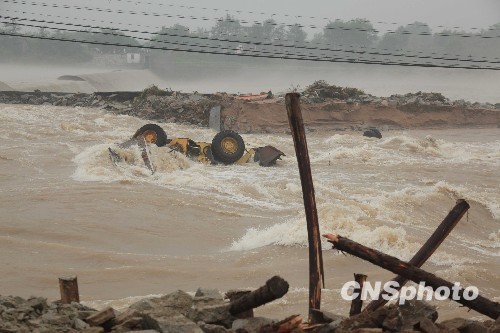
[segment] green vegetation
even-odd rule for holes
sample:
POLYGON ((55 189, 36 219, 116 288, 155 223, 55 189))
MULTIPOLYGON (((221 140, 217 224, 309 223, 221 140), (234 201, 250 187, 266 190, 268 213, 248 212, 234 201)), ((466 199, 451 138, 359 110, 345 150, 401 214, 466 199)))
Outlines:
POLYGON ((338 99, 343 100, 351 99, 365 94, 362 90, 356 88, 342 87, 337 86, 333 85, 329 85, 326 81, 322 80, 316 81, 305 89, 304 93, 313 95, 317 94, 318 97, 325 98, 334 98, 338 99))
POLYGON ((149 96, 165 96, 170 95, 173 93, 171 91, 167 90, 160 89, 159 87, 155 85, 152 85, 142 90, 141 94, 141 98, 144 99, 148 97, 149 96))

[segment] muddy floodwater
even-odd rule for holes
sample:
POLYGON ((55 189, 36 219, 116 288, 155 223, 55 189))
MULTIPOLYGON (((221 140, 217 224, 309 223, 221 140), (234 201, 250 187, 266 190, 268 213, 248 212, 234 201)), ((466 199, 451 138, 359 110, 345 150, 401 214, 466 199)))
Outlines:
MULTIPOLYGON (((97 109, 18 105, 0 105, 0 293, 23 296, 38 295, 54 300, 59 296, 57 277, 77 274, 82 301, 91 306, 100 307, 108 304, 120 308, 144 296, 165 294, 180 289, 193 292, 199 287, 226 289, 258 287, 277 273, 290 282, 290 292, 282 299, 258 310, 274 318, 307 311, 308 279, 307 235, 298 170, 291 135, 242 135, 248 147, 273 144, 287 154, 276 167, 262 168, 255 164, 227 166, 209 166, 196 163, 166 148, 151 147, 152 160, 158 171, 152 175, 136 151, 129 154, 130 164, 113 165, 108 155, 108 147, 129 138, 145 121, 137 118, 113 115, 97 109)), ((307 136, 315 185, 321 233, 334 232, 406 260, 413 255, 460 198, 466 199, 472 207, 424 268, 446 279, 477 287, 484 296, 499 301, 500 278, 500 128, 399 131, 385 132, 382 140, 364 137, 358 132, 311 132, 307 136)), ((370 281, 387 280, 393 275, 359 259, 334 252, 324 243, 325 286, 321 308, 346 315, 350 303, 341 299, 339 289, 357 273, 367 274, 370 281)), ((168 123, 162 123, 168 135, 210 141, 215 134, 212 130, 168 123)), ((460 309, 456 303, 439 301, 441 319, 459 315, 482 318, 476 313, 460 309)))

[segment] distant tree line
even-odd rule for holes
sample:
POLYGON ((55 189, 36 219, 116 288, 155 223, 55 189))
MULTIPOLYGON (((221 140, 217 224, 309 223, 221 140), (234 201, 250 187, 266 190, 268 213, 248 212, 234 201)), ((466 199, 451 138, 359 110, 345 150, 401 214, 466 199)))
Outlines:
MULTIPOLYGON (((435 32, 425 23, 417 22, 402 26, 388 32, 379 32, 369 20, 359 19, 347 21, 337 20, 327 23, 322 31, 309 38, 303 26, 297 24, 283 25, 272 19, 250 25, 244 25, 235 17, 227 15, 218 20, 212 28, 193 30, 185 26, 177 24, 163 28, 151 35, 150 40, 136 39, 116 30, 104 29, 81 32, 50 32, 42 28, 33 35, 41 37, 86 40, 114 44, 124 44, 136 46, 151 46, 171 49, 221 52, 231 54, 263 54, 304 57, 335 57, 349 59, 375 59, 381 61, 439 61, 439 59, 428 59, 427 56, 438 57, 443 53, 451 58, 458 56, 462 59, 478 59, 482 57, 498 58, 500 54, 500 23, 474 33, 451 30, 435 32), (409 58, 404 55, 414 56, 409 58)), ((27 60, 54 62, 88 62, 97 54, 107 54, 127 51, 126 48, 109 45, 95 45, 8 36, 0 36, 0 61, 27 60)), ((15 21, 3 26, 0 31, 12 33, 20 33, 22 29, 15 21)), ((175 59, 200 58, 197 54, 174 54, 169 55, 175 59)))

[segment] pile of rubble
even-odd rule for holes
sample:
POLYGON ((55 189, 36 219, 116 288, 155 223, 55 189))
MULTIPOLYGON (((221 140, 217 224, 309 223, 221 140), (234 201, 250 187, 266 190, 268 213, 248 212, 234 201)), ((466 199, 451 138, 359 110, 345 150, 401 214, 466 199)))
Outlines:
POLYGON ((342 87, 333 85, 329 85, 325 80, 314 81, 316 82, 306 88, 303 93, 303 96, 313 101, 321 101, 324 99, 352 100, 362 96, 366 94, 361 90, 356 88, 342 87))
POLYGON ((447 109, 452 109, 447 107, 457 107, 477 109, 500 109, 500 103, 494 104, 488 103, 468 102, 464 100, 453 101, 447 98, 440 93, 428 93, 420 91, 416 93, 408 93, 403 95, 395 94, 388 97, 379 97, 364 93, 363 91, 355 88, 341 87, 329 84, 325 81, 320 80, 315 82, 304 90, 303 95, 303 101, 306 103, 319 103, 324 102, 328 99, 335 99, 340 101, 344 101, 349 104, 374 104, 378 106, 393 106, 405 111, 418 111, 424 108, 431 106, 433 110, 440 111, 447 109))
POLYGON ((229 98, 226 94, 203 95, 195 93, 191 94, 183 94, 170 91, 157 92, 148 88, 141 92, 114 92, 110 93, 98 92, 90 94, 50 93, 37 91, 33 92, 16 92, 12 91, 0 93, 0 103, 15 104, 50 105, 59 106, 92 107, 104 109, 114 113, 141 117, 155 121, 162 121, 182 123, 204 126, 208 125, 208 115, 211 107, 229 98))
POLYGON ((438 314, 433 306, 421 301, 411 301, 402 306, 392 305, 380 308, 372 313, 363 313, 349 318, 322 312, 315 313, 322 324, 305 326, 297 315, 281 321, 275 321, 268 318, 245 315, 232 316, 229 310, 229 301, 225 300, 219 291, 213 290, 198 289, 194 297, 180 290, 162 297, 144 299, 132 305, 121 313, 109 307, 98 311, 74 302, 70 305, 57 303, 48 304, 45 298, 30 298, 26 300, 19 297, 0 297, 0 332, 5 333, 79 332, 94 333, 113 332, 118 333, 136 331, 181 333, 186 332, 222 333, 229 332, 316 332, 321 333, 374 332, 479 333, 500 333, 500 319, 483 322, 463 319, 455 319, 436 323, 438 314))

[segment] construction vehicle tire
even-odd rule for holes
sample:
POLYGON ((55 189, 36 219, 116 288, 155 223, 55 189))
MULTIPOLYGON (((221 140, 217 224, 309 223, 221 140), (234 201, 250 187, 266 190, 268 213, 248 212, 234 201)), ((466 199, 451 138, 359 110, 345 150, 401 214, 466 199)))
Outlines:
POLYGON ((153 143, 160 147, 167 145, 167 134, 159 125, 155 124, 146 124, 136 131, 132 138, 137 138, 142 136, 149 143, 153 143))
POLYGON ((232 164, 239 160, 243 155, 245 151, 245 145, 243 140, 241 136, 237 133, 233 131, 229 130, 224 130, 215 135, 212 141, 211 149, 214 159, 219 162, 226 164, 232 164))
POLYGON ((365 131, 364 130, 363 136, 368 137, 374 137, 380 139, 382 138, 382 135, 378 129, 372 128, 373 129, 369 129, 365 131))

